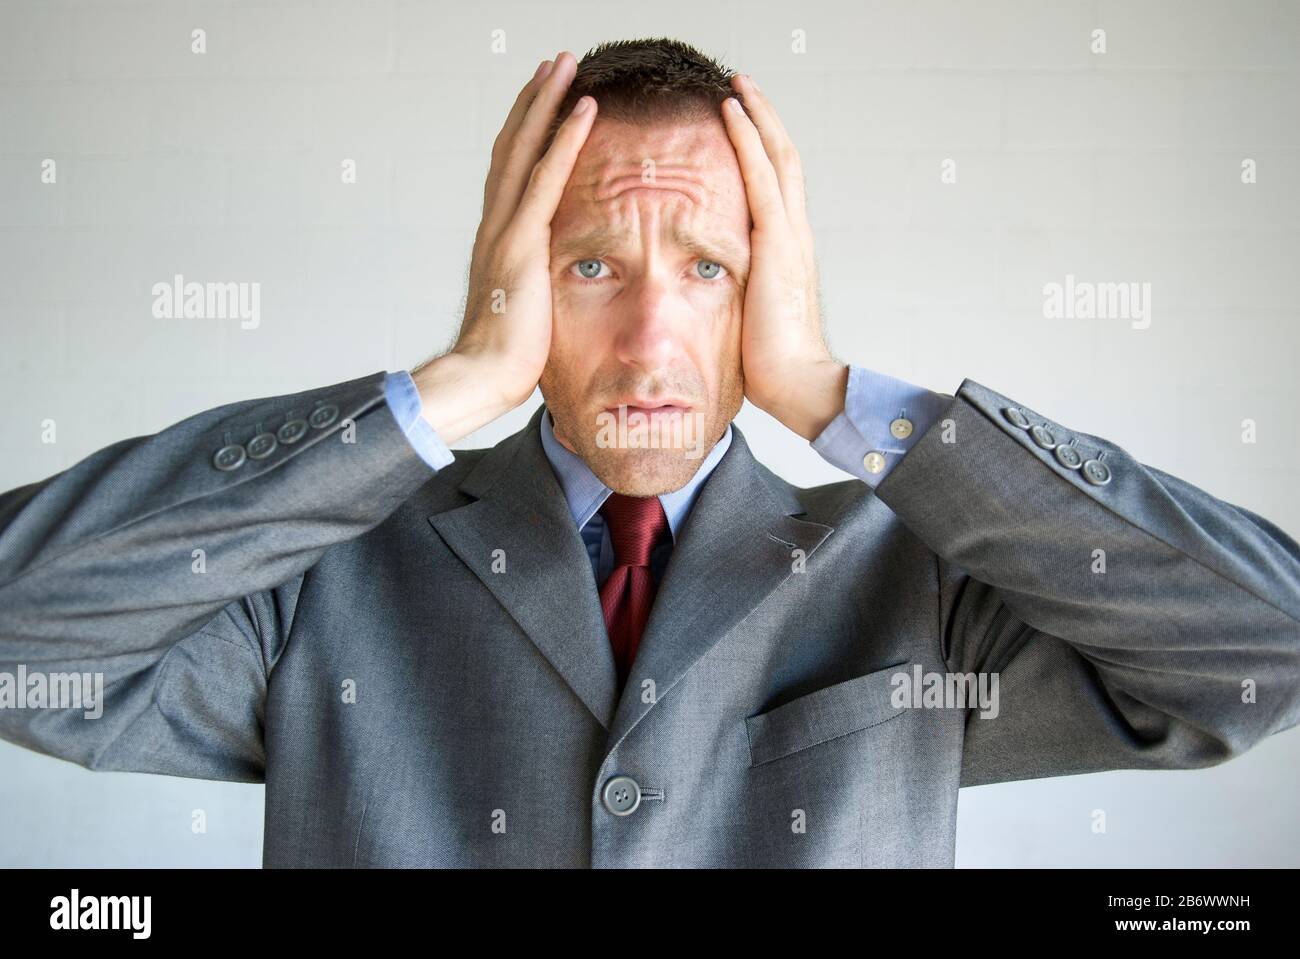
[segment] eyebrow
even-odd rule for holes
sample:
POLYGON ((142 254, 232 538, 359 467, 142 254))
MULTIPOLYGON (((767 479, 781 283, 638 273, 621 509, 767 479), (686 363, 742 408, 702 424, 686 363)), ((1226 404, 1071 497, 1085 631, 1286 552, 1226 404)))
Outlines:
MULTIPOLYGON (((743 249, 726 237, 700 238, 679 227, 673 227, 670 236, 671 240, 677 245, 694 253, 702 258, 721 262, 734 273, 739 273, 743 276, 748 269, 743 249)), ((555 246, 554 257, 561 258, 580 254, 605 255, 617 244, 629 235, 627 231, 600 226, 561 241, 555 246)))

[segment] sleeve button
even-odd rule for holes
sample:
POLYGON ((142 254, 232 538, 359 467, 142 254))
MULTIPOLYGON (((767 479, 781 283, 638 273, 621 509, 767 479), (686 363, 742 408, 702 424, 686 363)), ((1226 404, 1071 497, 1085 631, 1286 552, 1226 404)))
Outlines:
POLYGON ((308 426, 307 421, 299 418, 287 422, 279 428, 276 435, 280 443, 291 445, 299 441, 307 433, 308 426))
POLYGON ((327 404, 314 409, 309 417, 310 424, 313 428, 320 429, 326 428, 334 423, 338 416, 339 411, 337 406, 333 404, 327 404))
POLYGON ((1080 453, 1072 445, 1058 445, 1054 451, 1055 456, 1059 463, 1064 467, 1071 470, 1076 470, 1080 468, 1083 461, 1080 453))
POLYGON ((904 439, 908 437, 912 434, 914 427, 911 421, 902 417, 894 419, 890 424, 891 435, 898 439, 904 439))
POLYGON ((1057 445, 1054 434, 1045 426, 1041 425, 1036 425, 1031 428, 1030 433, 1032 438, 1036 445, 1046 450, 1053 450, 1057 445))
POLYGON ((263 432, 252 438, 247 445, 247 453, 250 458, 256 460, 265 459, 275 450, 278 444, 275 435, 269 432, 263 432))
POLYGON ((1112 473, 1108 466, 1102 461, 1095 459, 1091 459, 1083 464, 1082 472, 1086 480, 1090 483, 1097 486, 1103 486, 1110 482, 1112 473))
POLYGON ((213 464, 219 471, 231 471, 240 467, 246 461, 246 453, 244 447, 238 444, 232 444, 223 447, 217 451, 213 458, 213 464))
POLYGON ((872 451, 864 456, 863 463, 865 469, 872 474, 878 474, 884 469, 886 461, 884 456, 879 451, 872 451))
POLYGON ((1003 409, 1003 414, 1007 420, 1020 429, 1029 429, 1031 425, 1030 421, 1020 409, 1015 407, 1008 407, 1003 409))

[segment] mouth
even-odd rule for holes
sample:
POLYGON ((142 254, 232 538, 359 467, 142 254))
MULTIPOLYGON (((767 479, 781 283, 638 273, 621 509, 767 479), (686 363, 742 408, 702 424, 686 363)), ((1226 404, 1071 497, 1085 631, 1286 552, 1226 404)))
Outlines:
POLYGON ((621 409, 625 409, 628 417, 638 413, 649 419, 659 416, 681 415, 690 411, 689 405, 674 399, 666 402, 642 401, 630 402, 611 407, 607 407, 604 411, 617 418, 621 409))

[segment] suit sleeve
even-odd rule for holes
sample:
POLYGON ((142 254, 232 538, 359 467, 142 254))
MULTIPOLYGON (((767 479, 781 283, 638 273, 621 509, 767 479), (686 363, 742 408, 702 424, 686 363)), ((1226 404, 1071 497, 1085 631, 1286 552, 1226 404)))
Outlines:
POLYGON ((1138 461, 1106 439, 1069 429, 967 378, 948 407, 878 485, 875 493, 936 555, 941 653, 949 672, 997 674, 997 715, 968 711, 965 727, 962 786, 1117 769, 1197 768, 1238 756, 1266 736, 1300 724, 1300 545, 1267 520, 1138 461))
POLYGON ((0 738, 92 768, 256 782, 264 778, 263 712, 268 678, 289 636, 305 575, 328 548, 378 525, 432 475, 385 404, 383 372, 301 393, 237 402, 197 414, 155 434, 112 444, 53 477, 0 495, 0 684, 9 676, 9 708, 0 708, 0 738), (18 674, 37 677, 102 676, 103 696, 96 709, 32 707, 33 689, 16 689, 18 674))

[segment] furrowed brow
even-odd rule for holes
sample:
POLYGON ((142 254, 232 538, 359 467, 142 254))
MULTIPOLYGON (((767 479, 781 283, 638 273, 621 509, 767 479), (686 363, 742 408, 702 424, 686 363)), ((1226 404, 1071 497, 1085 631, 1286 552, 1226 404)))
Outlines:
POLYGON ((746 267, 746 258, 742 249, 729 239, 721 236, 705 238, 696 237, 685 229, 673 229, 672 236, 673 242, 703 258, 720 262, 735 272, 743 272, 746 267))
POLYGON ((575 236, 565 238, 557 243, 553 251, 553 258, 560 259, 580 255, 592 255, 597 256, 608 253, 612 249, 627 235, 623 232, 606 227, 595 227, 575 236))

